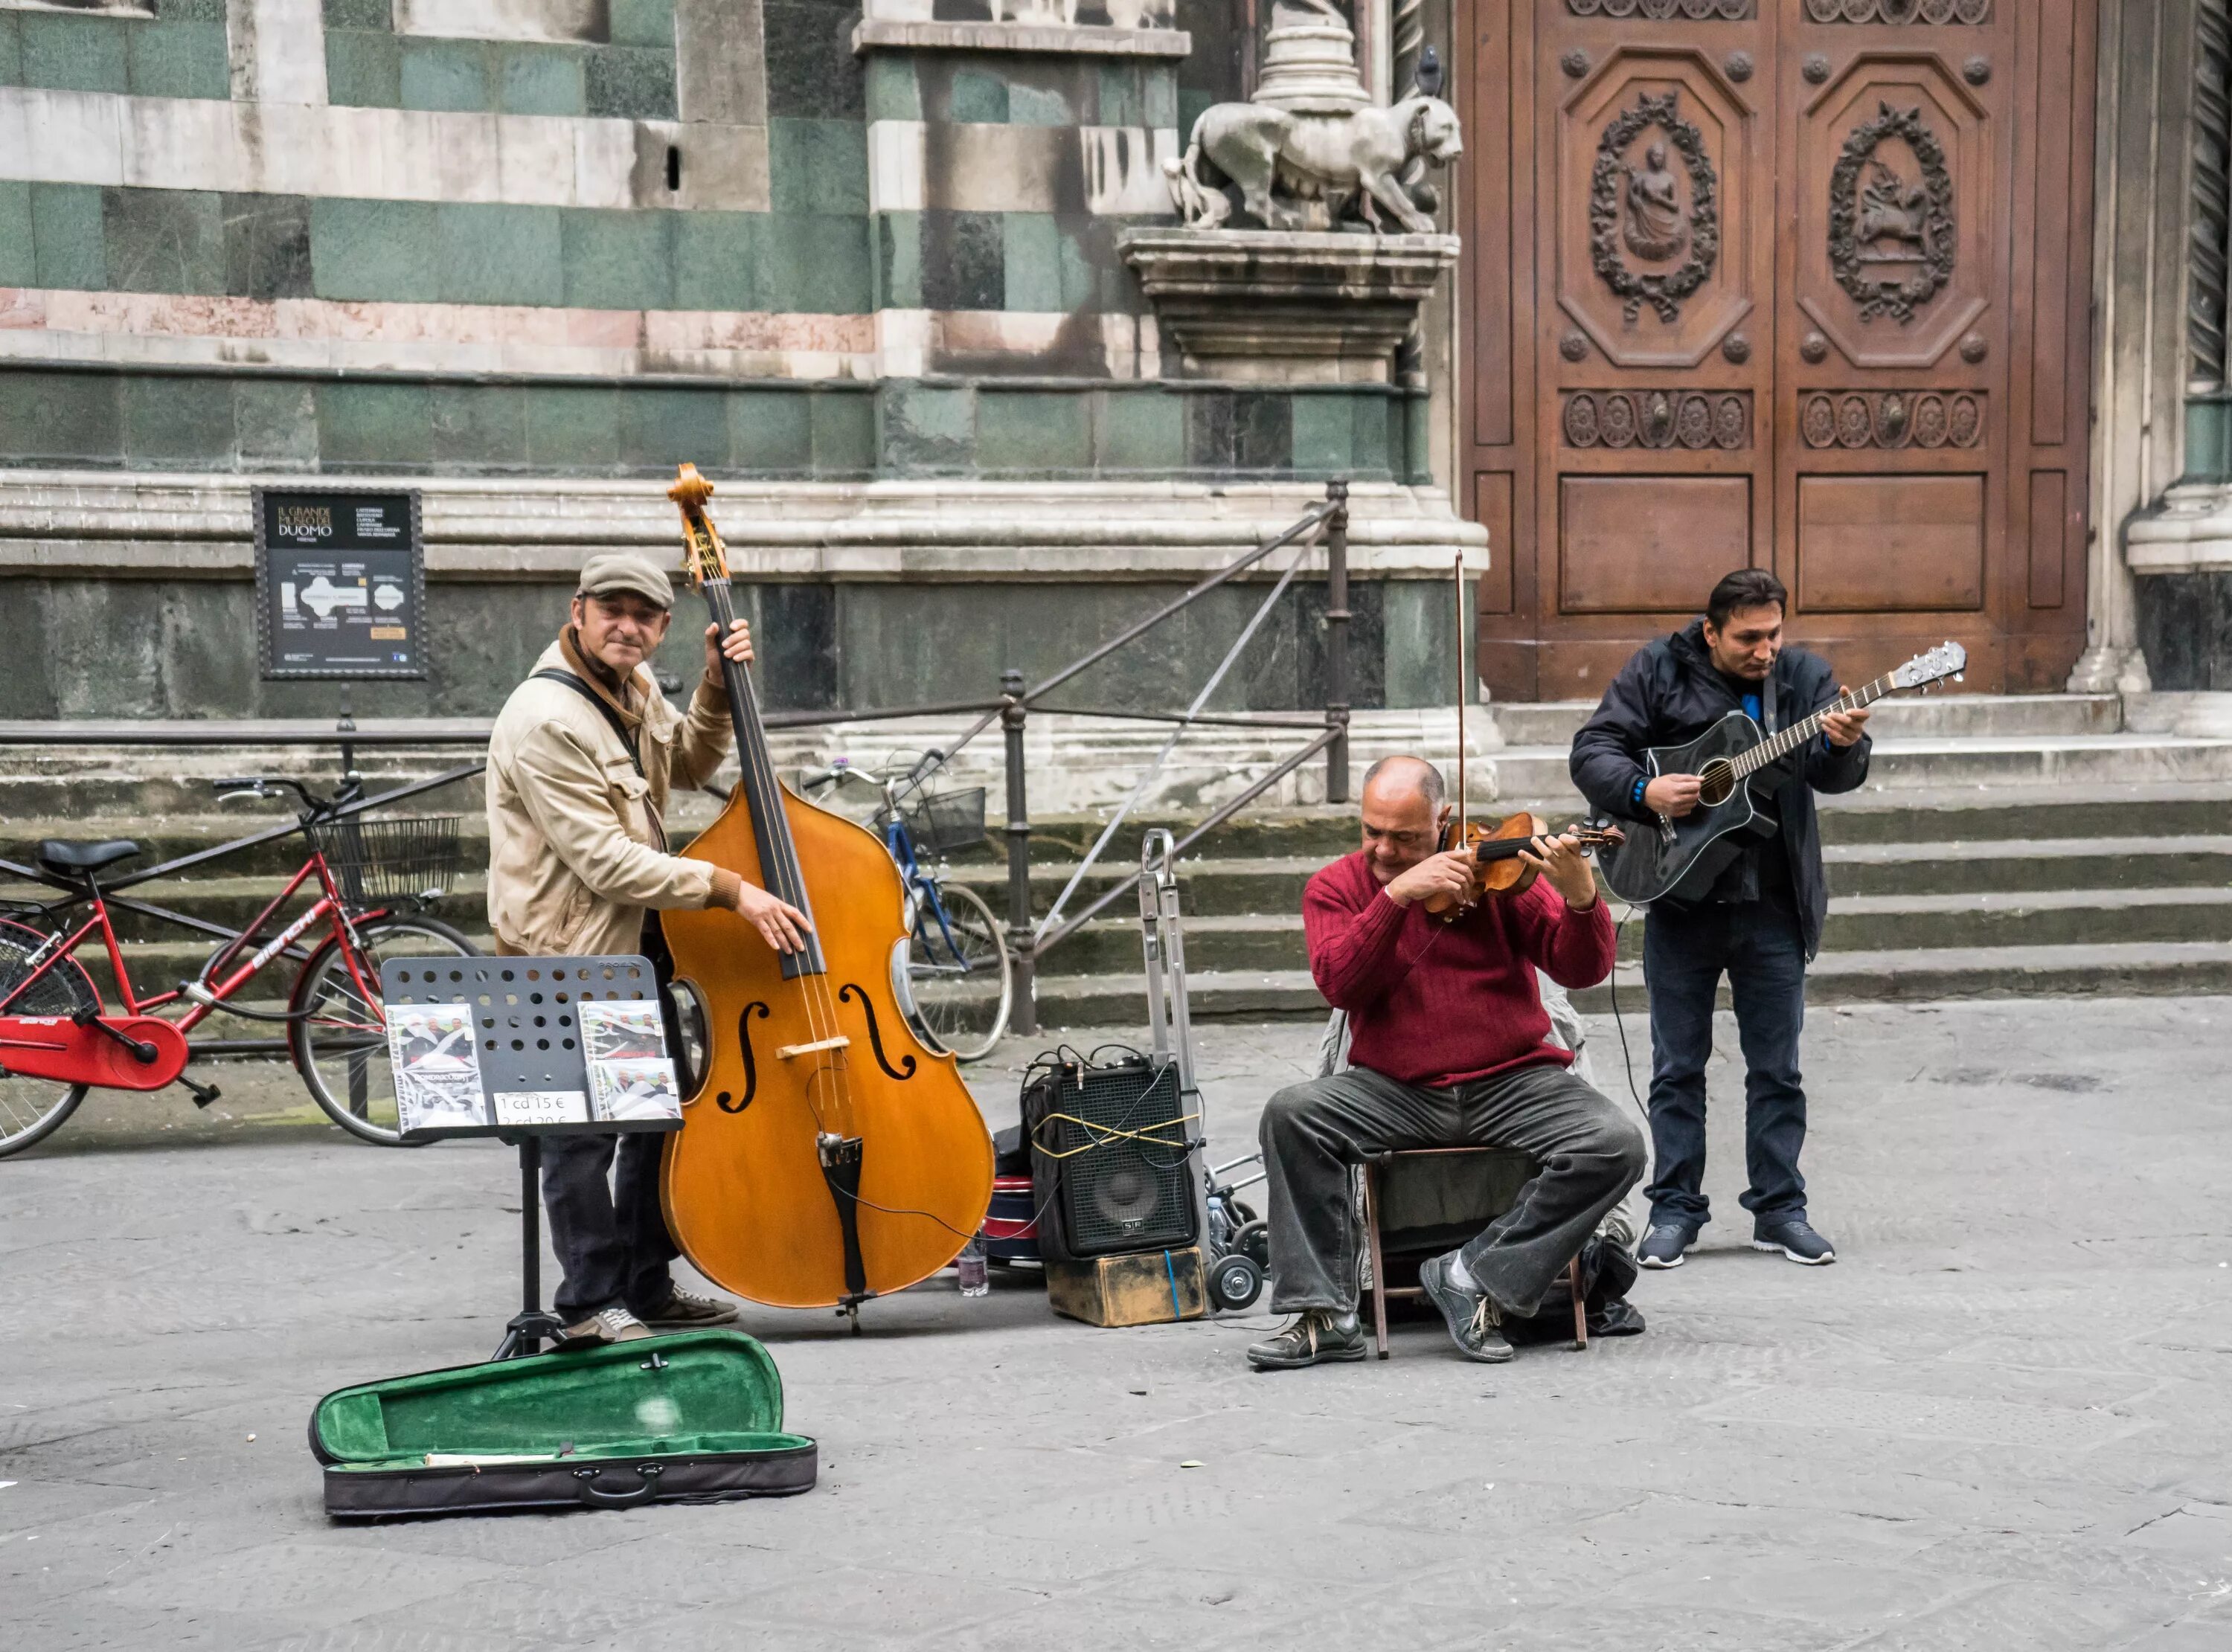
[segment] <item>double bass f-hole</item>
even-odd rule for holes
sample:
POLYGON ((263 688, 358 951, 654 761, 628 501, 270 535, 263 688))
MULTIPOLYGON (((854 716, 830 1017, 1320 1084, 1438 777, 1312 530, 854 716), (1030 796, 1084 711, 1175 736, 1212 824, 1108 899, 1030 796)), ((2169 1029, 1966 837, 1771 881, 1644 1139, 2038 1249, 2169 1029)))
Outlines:
POLYGON ((744 1090, 741 1098, 731 1100, 730 1092, 720 1092, 716 1098, 717 1105, 724 1112, 739 1113, 750 1105, 757 1090, 758 1075, 749 1024, 755 1014, 764 1020, 770 1013, 768 1006, 764 1001, 755 1001, 744 1006, 738 1017, 738 1035, 745 1076, 744 1090))
POLYGON ((904 1081, 913 1077, 918 1066, 916 1057, 903 1054, 900 1066, 895 1069, 886 1056, 875 1009, 867 994, 858 984, 848 982, 840 988, 837 997, 841 1004, 858 997, 867 1020, 868 1032, 873 1056, 883 1072, 894 1080, 904 1081))

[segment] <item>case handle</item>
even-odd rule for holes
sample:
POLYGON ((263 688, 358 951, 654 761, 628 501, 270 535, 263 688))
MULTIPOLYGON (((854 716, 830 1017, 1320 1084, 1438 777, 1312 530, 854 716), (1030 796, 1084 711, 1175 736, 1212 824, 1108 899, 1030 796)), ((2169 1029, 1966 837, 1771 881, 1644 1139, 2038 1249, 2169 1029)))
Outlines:
POLYGON ((605 1491, 594 1483, 603 1470, 598 1467, 574 1470, 581 1502, 594 1506, 616 1507, 631 1506, 648 1500, 656 1491, 658 1479, 664 1470, 663 1463, 646 1462, 633 1465, 639 1481, 634 1487, 620 1491, 605 1491))

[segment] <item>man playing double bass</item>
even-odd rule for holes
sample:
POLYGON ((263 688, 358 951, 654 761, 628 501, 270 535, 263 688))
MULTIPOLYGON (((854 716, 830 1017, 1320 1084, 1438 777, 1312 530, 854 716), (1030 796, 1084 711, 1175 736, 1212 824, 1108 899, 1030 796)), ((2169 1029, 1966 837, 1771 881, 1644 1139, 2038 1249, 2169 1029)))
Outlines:
POLYGON ((1551 1024, 1534 981, 1537 968, 1571 989, 1597 984, 1613 967, 1613 928, 1574 839, 1539 838, 1525 858, 1541 874, 1523 893, 1488 897, 1448 923, 1424 910, 1432 897, 1470 892, 1473 855, 1439 848, 1450 813, 1439 771, 1417 757, 1389 757, 1372 768, 1361 792, 1361 847, 1314 875, 1304 892, 1304 917, 1313 975, 1323 996, 1350 1016, 1350 1068, 1280 1090, 1267 1105, 1259 1130, 1267 1172, 1273 1308, 1299 1316, 1282 1332, 1247 1350, 1258 1370, 1288 1369, 1366 1357, 1358 1312, 1357 1237, 1349 1169, 1375 1153, 1424 1148, 1493 1144, 1528 1152, 1541 1166, 1511 1209, 1467 1245, 1425 1262, 1419 1277, 1463 1355, 1485 1363, 1510 1359, 1514 1350, 1499 1328, 1508 1316, 1531 1315, 1603 1217, 1643 1173, 1643 1133, 1613 1103, 1568 1071, 1572 1053, 1550 1041, 1551 1024))
MULTIPOLYGON (((754 658, 748 625, 739 619, 724 640, 706 628, 704 671, 685 716, 660 693, 647 664, 670 628, 674 593, 667 575, 646 555, 620 552, 593 557, 581 572, 568 623, 507 701, 492 732, 485 782, 490 842, 489 912, 499 953, 543 956, 645 953, 667 975, 657 910, 720 908, 739 914, 737 944, 751 944, 744 923, 778 951, 796 949, 810 923, 800 910, 721 867, 669 852, 663 823, 671 786, 698 787, 710 777, 733 743, 721 658, 748 664, 754 658)), ((730 1322, 734 1305, 674 1286, 668 1266, 678 1254, 662 1215, 659 1179, 665 1134, 562 1134, 544 1145, 543 1194, 553 1241, 566 1275, 555 1302, 566 1329, 561 1348, 645 1338, 647 1324, 680 1329, 730 1322)), ((671 1007, 665 1000, 670 1048, 680 1044, 671 1007)))

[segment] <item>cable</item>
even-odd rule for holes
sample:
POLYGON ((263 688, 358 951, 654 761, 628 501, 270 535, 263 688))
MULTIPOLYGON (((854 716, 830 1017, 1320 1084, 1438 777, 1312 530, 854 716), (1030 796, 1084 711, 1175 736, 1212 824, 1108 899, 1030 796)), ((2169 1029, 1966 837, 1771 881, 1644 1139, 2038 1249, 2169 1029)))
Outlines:
POLYGON ((1648 1109, 1642 1096, 1637 1092, 1630 1053, 1618 995, 1617 981, 1619 939, 1626 923, 1634 914, 1637 908, 1628 905, 1615 927, 1615 958, 1612 973, 1608 977, 1612 1005, 1623 1055, 1623 1067, 1628 1087, 1638 1108, 1648 1117, 1648 1109))

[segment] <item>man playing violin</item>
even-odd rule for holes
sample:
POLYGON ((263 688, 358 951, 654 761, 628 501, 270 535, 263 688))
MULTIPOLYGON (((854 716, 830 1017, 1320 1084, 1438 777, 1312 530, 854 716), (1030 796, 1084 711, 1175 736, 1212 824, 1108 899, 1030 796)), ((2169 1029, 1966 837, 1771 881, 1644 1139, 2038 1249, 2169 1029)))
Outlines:
POLYGON ((1643 1133, 1613 1103, 1567 1070, 1572 1055, 1549 1040, 1550 1023, 1534 982, 1537 968, 1569 989, 1595 985, 1612 971, 1614 930, 1574 836, 1536 838, 1522 857, 1539 874, 1523 891, 1480 899, 1446 921, 1426 910, 1439 897, 1470 899, 1476 863, 1470 850, 1441 850, 1451 809, 1439 771, 1417 757, 1388 757, 1372 768, 1362 789, 1360 849, 1317 872, 1304 891, 1304 918, 1313 975, 1323 996, 1350 1016, 1350 1068, 1285 1088, 1272 1096, 1262 1118, 1274 1309, 1299 1316, 1283 1331, 1247 1351, 1258 1370, 1288 1369, 1366 1356, 1358 1313, 1357 1228, 1350 1195, 1350 1169, 1382 1151, 1487 1144, 1526 1151, 1541 1166, 1510 1209, 1464 1247, 1427 1260, 1419 1277, 1462 1354, 1490 1364, 1512 1357, 1502 1320, 1533 1313, 1604 1215, 1643 1174, 1643 1133))
MULTIPOLYGON (((673 590, 666 573, 639 553, 610 553, 593 557, 583 569, 568 625, 506 703, 491 734, 486 782, 490 842, 489 911, 499 953, 536 956, 646 953, 666 978, 664 941, 650 915, 660 910, 721 907, 737 913, 779 952, 797 949, 810 923, 800 910, 724 868, 669 852, 664 822, 670 785, 698 786, 710 777, 733 743, 722 661, 752 662, 750 632, 740 619, 725 639, 706 627, 704 671, 685 716, 666 702, 647 666, 671 625, 673 590)), ((665 1134, 565 1134, 544 1144, 543 1193, 553 1243, 566 1275, 555 1303, 566 1328, 561 1348, 645 1338, 649 1324, 676 1329, 728 1323, 737 1316, 733 1305, 675 1286, 668 1266, 678 1254, 661 1211, 659 1177, 665 1134)), ((672 1007, 662 996, 670 1048, 680 1047, 672 1007)))

